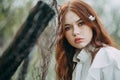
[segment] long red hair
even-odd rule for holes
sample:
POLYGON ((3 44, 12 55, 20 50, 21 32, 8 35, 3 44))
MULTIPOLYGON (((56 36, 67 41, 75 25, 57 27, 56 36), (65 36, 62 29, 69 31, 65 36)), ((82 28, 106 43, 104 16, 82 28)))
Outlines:
POLYGON ((80 0, 72 0, 72 1, 66 4, 65 4, 60 8, 60 12, 58 18, 58 33, 56 47, 56 68, 57 80, 71 80, 72 78, 72 73, 74 69, 75 63, 71 60, 73 60, 73 57, 75 53, 76 48, 75 48, 69 44, 65 37, 64 32, 64 27, 65 17, 66 13, 70 10, 77 14, 85 23, 86 24, 92 29, 93 33, 93 37, 91 43, 97 48, 103 47, 103 44, 108 44, 106 45, 114 46, 114 44, 112 40, 109 35, 104 28, 104 27, 98 17, 96 13, 92 7, 91 9, 91 6, 84 2, 80 0), (94 21, 90 21, 89 18, 90 14, 91 15, 95 17, 95 20, 94 21))

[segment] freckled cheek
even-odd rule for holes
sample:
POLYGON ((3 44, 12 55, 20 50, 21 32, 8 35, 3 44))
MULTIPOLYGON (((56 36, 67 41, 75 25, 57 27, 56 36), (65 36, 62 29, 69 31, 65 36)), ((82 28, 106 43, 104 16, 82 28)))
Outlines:
POLYGON ((87 36, 88 36, 88 40, 90 40, 91 41, 93 37, 93 33, 94 32, 90 31, 87 36))
POLYGON ((73 42, 74 40, 74 39, 71 33, 65 33, 65 37, 69 43, 73 42))
POLYGON ((65 37, 68 41, 70 39, 70 35, 67 33, 65 33, 65 37))

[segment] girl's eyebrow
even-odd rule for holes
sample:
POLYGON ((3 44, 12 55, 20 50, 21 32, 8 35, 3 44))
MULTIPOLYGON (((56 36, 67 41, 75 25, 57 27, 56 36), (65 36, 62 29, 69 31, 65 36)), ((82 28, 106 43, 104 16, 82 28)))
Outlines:
MULTIPOLYGON (((76 22, 78 23, 78 22, 83 20, 80 19, 79 18, 76 22)), ((69 24, 65 24, 65 26, 71 25, 69 24)))
MULTIPOLYGON (((83 21, 80 19, 78 19, 76 22, 83 21)), ((69 25, 71 24, 65 24, 65 26, 69 25)))
POLYGON ((76 22, 83 21, 80 19, 78 19, 76 22))
POLYGON ((65 26, 71 25, 69 24, 65 24, 65 26))

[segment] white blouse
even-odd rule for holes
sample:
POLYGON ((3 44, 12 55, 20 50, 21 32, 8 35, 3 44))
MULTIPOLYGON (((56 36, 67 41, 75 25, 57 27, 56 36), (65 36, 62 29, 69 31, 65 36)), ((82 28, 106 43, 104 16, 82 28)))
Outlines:
POLYGON ((109 46, 108 46, 101 48, 97 53, 91 65, 91 58, 92 60, 91 53, 87 51, 84 49, 81 50, 80 53, 74 55, 73 60, 75 62, 77 62, 77 64, 73 72, 72 76, 72 80, 120 80, 120 50, 117 49, 109 46))

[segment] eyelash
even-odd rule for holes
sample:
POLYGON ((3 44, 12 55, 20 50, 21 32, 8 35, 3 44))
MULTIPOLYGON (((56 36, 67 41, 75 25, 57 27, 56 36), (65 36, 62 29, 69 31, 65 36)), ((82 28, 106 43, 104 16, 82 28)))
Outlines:
POLYGON ((68 26, 66 28, 65 26, 65 31, 71 30, 69 29, 72 27, 68 26))
POLYGON ((84 22, 80 22, 79 21, 78 26, 81 26, 85 24, 84 22))
MULTIPOLYGON (((78 22, 78 26, 80 27, 84 25, 85 23, 83 21, 79 21, 81 22, 78 22)), ((65 27, 65 31, 67 31, 71 29, 71 25, 68 25, 65 27)))

